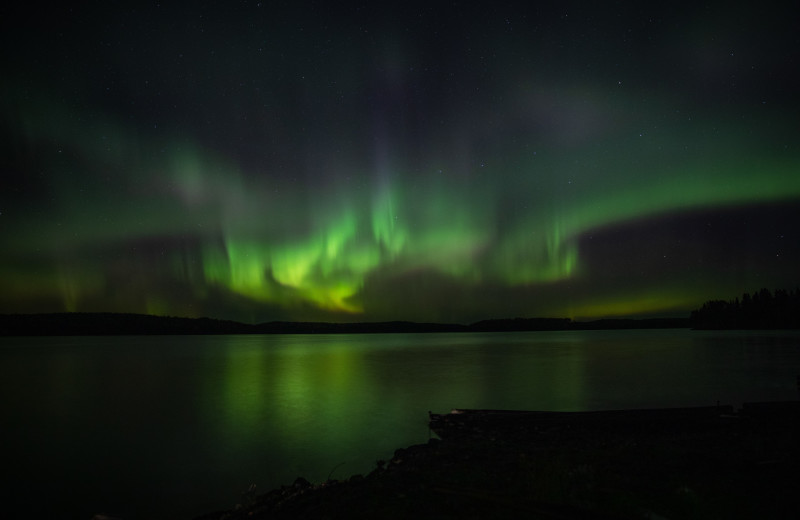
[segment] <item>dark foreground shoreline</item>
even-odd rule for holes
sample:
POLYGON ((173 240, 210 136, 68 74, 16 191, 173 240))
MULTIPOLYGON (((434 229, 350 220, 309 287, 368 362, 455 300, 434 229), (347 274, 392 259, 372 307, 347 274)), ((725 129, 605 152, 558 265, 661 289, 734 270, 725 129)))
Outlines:
POLYGON ((692 409, 577 413, 512 416, 494 413, 431 414, 431 425, 444 439, 432 438, 428 443, 397 450, 389 461, 378 461, 375 470, 365 476, 313 484, 299 477, 294 483, 260 495, 247 496, 233 509, 205 515, 197 520, 301 518, 515 518, 567 519, 590 518, 797 518, 800 514, 800 449, 800 402, 745 404, 740 411, 729 406, 692 409))

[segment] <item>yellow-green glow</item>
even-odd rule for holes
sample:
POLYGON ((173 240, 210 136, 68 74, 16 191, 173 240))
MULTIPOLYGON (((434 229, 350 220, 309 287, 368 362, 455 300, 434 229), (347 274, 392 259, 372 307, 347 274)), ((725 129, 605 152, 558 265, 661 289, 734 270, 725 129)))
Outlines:
POLYGON ((608 298, 590 301, 578 306, 572 306, 555 314, 568 317, 574 319, 601 318, 611 318, 638 315, 644 315, 672 310, 678 310, 694 305, 699 297, 688 297, 684 294, 676 292, 646 291, 608 298))
MULTIPOLYGON (((615 264, 595 265, 584 250, 587 237, 613 227, 700 210, 734 209, 800 201, 800 154, 789 144, 775 143, 794 127, 794 120, 774 112, 751 112, 748 120, 710 111, 699 119, 673 115, 644 129, 636 100, 587 85, 532 85, 527 75, 511 89, 483 130, 469 117, 443 134, 425 135, 416 149, 387 130, 350 149, 334 138, 338 146, 275 150, 275 161, 253 152, 172 133, 144 132, 99 109, 83 111, 64 106, 52 96, 11 90, 1 106, 10 119, 25 130, 17 148, 32 152, 15 160, 42 174, 20 183, 20 189, 39 188, 30 205, 0 200, 0 244, 6 254, 0 263, 3 310, 109 310, 198 315, 226 313, 233 319, 401 319, 408 316, 459 320, 502 315, 563 313, 585 317, 651 313, 699 305, 705 298, 689 280, 708 278, 734 292, 753 289, 752 284, 796 284, 796 270, 789 267, 798 247, 793 223, 779 223, 751 236, 766 237, 745 263, 733 258, 730 272, 704 264, 707 251, 679 251, 680 273, 669 264, 671 249, 645 282, 606 274, 615 264), (675 276, 683 281, 673 299, 658 297, 675 276), (541 115, 552 115, 546 127, 526 133, 541 115), (632 283, 641 285, 642 295, 631 292, 632 283), (504 124, 520 132, 503 133, 504 124), (497 131, 503 138, 484 139, 497 131)), ((620 257, 646 257, 648 253, 629 246, 620 257)), ((665 238, 665 247, 681 249, 665 238)))
POLYGON ((225 243, 226 260, 222 258, 219 251, 212 249, 207 251, 204 261, 210 267, 206 271, 207 281, 224 284, 237 293, 260 301, 291 305, 298 305, 304 301, 311 302, 324 309, 353 313, 362 311, 361 307, 349 300, 361 289, 364 275, 378 263, 380 252, 376 244, 369 248, 357 242, 357 221, 352 212, 344 212, 340 218, 334 220, 305 240, 262 242, 229 238, 225 243))

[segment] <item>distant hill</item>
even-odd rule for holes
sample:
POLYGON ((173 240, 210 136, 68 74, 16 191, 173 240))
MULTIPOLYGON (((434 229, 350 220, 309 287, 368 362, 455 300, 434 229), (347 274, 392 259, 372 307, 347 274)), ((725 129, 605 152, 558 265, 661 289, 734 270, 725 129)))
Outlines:
POLYGON ((208 318, 188 318, 116 313, 55 313, 51 314, 0 314, 0 336, 63 336, 90 335, 163 335, 222 334, 308 334, 357 333, 486 332, 523 331, 656 328, 690 328, 689 319, 622 319, 575 322, 567 318, 529 318, 501 319, 480 321, 470 325, 408 322, 404 321, 347 323, 303 322, 271 322, 254 325, 208 318))
POLYGON ((204 318, 167 317, 139 314, 109 313, 55 313, 51 314, 36 314, 0 315, 0 335, 24 335, 39 336, 62 335, 148 335, 235 334, 250 333, 253 326, 236 322, 204 318))

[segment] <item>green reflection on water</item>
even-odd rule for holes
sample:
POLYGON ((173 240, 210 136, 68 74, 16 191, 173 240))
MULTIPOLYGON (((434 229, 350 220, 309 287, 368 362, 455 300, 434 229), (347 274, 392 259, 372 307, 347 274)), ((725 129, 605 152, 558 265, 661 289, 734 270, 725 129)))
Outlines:
POLYGON ((365 412, 375 408, 374 391, 377 383, 364 365, 363 349, 349 341, 347 336, 264 336, 250 338, 244 341, 239 337, 227 337, 224 349, 224 373, 221 385, 224 389, 224 398, 221 429, 225 434, 240 439, 241 449, 249 449, 269 444, 288 445, 314 445, 316 450, 338 445, 359 436, 359 431, 368 426, 369 420, 365 412))
POLYGON ((238 440, 243 450, 266 444, 298 446, 323 452, 357 450, 362 442, 373 442, 376 436, 396 437, 406 432, 409 442, 425 441, 427 410, 446 411, 452 408, 528 408, 562 410, 585 409, 584 357, 575 341, 538 344, 535 348, 552 351, 543 356, 531 356, 529 343, 509 335, 509 344, 497 343, 497 335, 454 335, 450 337, 418 335, 377 335, 373 336, 315 335, 240 337, 219 338, 224 341, 223 356, 221 434, 238 440))
MULTIPOLYGON (((80 504, 79 518, 88 518, 99 511, 114 511, 124 518, 155 518, 148 512, 187 518, 234 504, 252 482, 264 491, 303 476, 314 482, 343 477, 372 470, 377 459, 388 459, 397 448, 428 441, 427 411, 444 412, 452 408, 507 408, 549 410, 577 410, 660 406, 685 406, 795 399, 800 337, 793 332, 588 331, 494 334, 464 334, 126 337, 68 338, 6 338, 0 342, 0 395, 10 396, 4 404, 6 422, 0 433, 9 463, 19 473, 7 490, 16 503, 63 512, 80 504), (41 489, 48 489, 48 505, 40 500, 41 489)), ((58 516, 31 509, 32 516, 46 518, 58 516)))
POLYGON ((268 353, 261 349, 249 349, 245 352, 236 352, 231 349, 226 349, 224 386, 223 390, 225 398, 225 416, 229 428, 238 431, 251 429, 259 418, 260 412, 264 406, 264 401, 268 396, 265 391, 267 382, 264 377, 263 368, 266 364, 268 353))

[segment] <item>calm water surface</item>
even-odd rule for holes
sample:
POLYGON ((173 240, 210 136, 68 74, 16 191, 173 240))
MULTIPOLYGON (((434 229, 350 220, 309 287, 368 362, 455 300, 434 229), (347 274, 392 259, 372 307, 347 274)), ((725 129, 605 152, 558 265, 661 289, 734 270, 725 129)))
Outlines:
POLYGON ((303 476, 314 482, 372 471, 376 460, 390 457, 396 448, 428 441, 427 411, 444 412, 454 407, 559 410, 577 410, 727 404, 738 406, 745 401, 798 399, 796 378, 800 372, 800 332, 699 332, 686 330, 431 334, 0 338, 0 400, 3 422, 1 438, 6 479, 4 506, 33 517, 89 519, 98 513, 131 519, 186 518, 233 506, 252 483, 263 491, 303 476))

